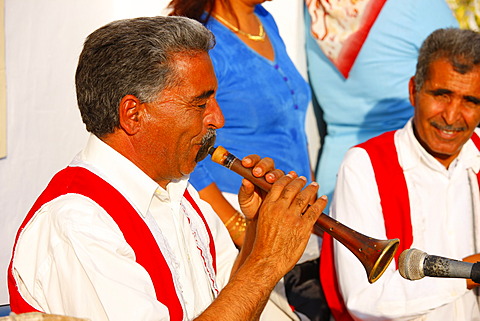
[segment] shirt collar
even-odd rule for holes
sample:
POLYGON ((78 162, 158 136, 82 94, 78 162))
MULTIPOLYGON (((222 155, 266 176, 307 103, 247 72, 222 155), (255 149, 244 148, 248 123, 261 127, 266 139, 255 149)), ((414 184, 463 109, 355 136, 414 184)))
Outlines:
MULTIPOLYGON (((448 170, 437 160, 425 150, 415 136, 413 130, 413 119, 410 119, 403 129, 398 130, 399 142, 405 142, 404 145, 399 148, 398 147, 399 159, 403 168, 407 170, 416 166, 421 162, 432 169, 439 172, 448 173, 449 170, 454 168, 458 163, 463 163, 465 167, 473 169, 476 174, 480 169, 480 152, 471 140, 467 141, 463 147, 460 153, 452 163, 448 170)), ((480 131, 480 130, 476 129, 477 135, 480 131)))
POLYGON ((182 178, 169 183, 166 190, 159 185, 129 160, 91 133, 85 149, 75 158, 71 165, 85 167, 101 177, 118 190, 132 205, 142 216, 146 215, 153 197, 156 196, 166 200, 180 202, 188 183, 188 176, 182 178))

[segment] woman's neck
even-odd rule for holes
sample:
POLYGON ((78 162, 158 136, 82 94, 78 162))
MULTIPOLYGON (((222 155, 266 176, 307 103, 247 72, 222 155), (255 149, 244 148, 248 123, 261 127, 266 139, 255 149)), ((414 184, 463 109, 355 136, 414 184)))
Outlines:
POLYGON ((262 56, 269 60, 274 61, 274 50, 267 33, 260 19, 254 13, 256 5, 250 4, 251 5, 239 0, 234 0, 230 2, 230 6, 226 4, 222 1, 218 0, 215 5, 212 15, 219 21, 238 36, 245 44, 262 56))
POLYGON ((213 16, 218 16, 222 18, 239 29, 245 32, 253 34, 257 34, 259 29, 260 22, 254 13, 255 5, 248 5, 241 1, 235 0, 230 2, 230 6, 223 1, 216 1, 214 9, 212 13, 213 16))

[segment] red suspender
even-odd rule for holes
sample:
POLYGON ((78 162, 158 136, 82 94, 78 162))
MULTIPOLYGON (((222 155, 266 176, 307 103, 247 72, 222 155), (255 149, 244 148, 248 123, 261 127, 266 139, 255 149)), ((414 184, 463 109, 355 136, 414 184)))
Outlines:
POLYGON ((212 273, 216 274, 216 256, 214 240, 209 227, 205 218, 200 209, 191 196, 187 189, 184 194, 184 196, 190 203, 202 220, 206 228, 209 238, 209 247, 210 253, 212 260, 213 272, 211 273, 207 266, 207 259, 205 256, 204 252, 201 248, 197 246, 198 250, 199 250, 205 265, 206 271, 209 277, 212 287, 212 288, 215 293, 215 297, 219 295, 219 291, 216 285, 215 279, 215 275, 211 275, 212 273))
MULTIPOLYGON (((102 207, 116 222, 123 234, 127 242, 134 250, 137 262, 147 270, 153 282, 158 300, 168 307, 171 320, 183 320, 183 310, 177 295, 170 270, 153 236, 144 221, 130 204, 116 189, 99 177, 86 169, 79 167, 67 167, 54 177, 47 188, 34 205, 25 219, 17 236, 38 209, 44 204, 63 194, 76 193, 89 197, 102 207)), ((35 311, 20 297, 12 274, 10 262, 9 273, 9 290, 11 298, 11 308, 14 313, 21 313, 35 311)))
MULTIPOLYGON (((479 151, 480 149, 480 137, 474 132, 471 138, 474 143, 479 151)), ((480 189, 480 170, 477 174, 477 176, 479 187, 480 189)))
MULTIPOLYGON (((400 167, 396 150, 394 143, 394 135, 395 131, 385 133, 357 146, 365 149, 369 155, 374 171, 380 197, 383 214, 384 214, 387 238, 399 238, 401 241, 395 259, 398 260, 398 257, 403 250, 409 248, 412 242, 412 234, 410 218, 410 210, 408 192, 402 168, 400 167)), ((320 269, 321 280, 328 304, 336 321, 346 321, 353 320, 346 308, 338 287, 334 262, 333 249, 333 240, 330 235, 324 234, 321 254, 320 269)))
POLYGON ((214 241, 210 228, 209 228, 206 220, 197 204, 194 201, 187 189, 184 194, 184 196, 189 202, 199 215, 203 221, 205 225, 207 232, 208 233, 210 242, 209 243, 210 248, 210 252, 212 256, 213 267, 215 272, 216 272, 216 258, 214 241))
POLYGON ((320 280, 325 296, 328 305, 331 311, 332 315, 336 321, 353 321, 353 319, 348 312, 344 303, 343 298, 340 293, 336 276, 333 253, 333 239, 328 233, 324 233, 323 238, 320 259, 320 280))
POLYGON ((398 238, 401 240, 399 247, 396 253, 395 260, 398 267, 398 258, 402 251, 411 247, 413 240, 408 192, 403 170, 399 163, 394 140, 395 131, 390 131, 357 146, 366 150, 371 160, 380 197, 382 210, 385 222, 386 233, 387 239, 398 238))

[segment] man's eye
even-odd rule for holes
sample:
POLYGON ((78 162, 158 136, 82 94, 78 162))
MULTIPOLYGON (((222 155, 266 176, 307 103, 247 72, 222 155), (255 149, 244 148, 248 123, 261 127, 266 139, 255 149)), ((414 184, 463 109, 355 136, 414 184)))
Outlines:
POLYGON ((433 97, 434 96, 437 100, 444 102, 446 102, 450 100, 450 96, 448 94, 444 93, 434 93, 433 97))
POLYGON ((480 108, 480 101, 476 99, 465 99, 465 106, 469 108, 475 109, 480 108))
POLYGON ((204 104, 201 104, 197 106, 200 108, 205 109, 207 105, 205 102, 204 104))
POLYGON ((469 95, 465 95, 463 98, 469 103, 471 103, 471 104, 479 106, 480 104, 480 97, 476 96, 469 95))
POLYGON ((427 92, 438 100, 445 101, 447 101, 451 99, 451 97, 450 97, 452 93, 450 90, 440 89, 435 89, 437 90, 433 90, 427 91, 427 92))

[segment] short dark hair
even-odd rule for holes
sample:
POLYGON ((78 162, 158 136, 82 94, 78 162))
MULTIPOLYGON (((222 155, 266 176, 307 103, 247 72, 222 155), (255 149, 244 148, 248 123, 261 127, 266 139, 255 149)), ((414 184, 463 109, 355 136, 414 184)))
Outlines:
POLYGON ((438 59, 443 58, 447 58, 456 71, 463 74, 469 72, 472 68, 480 63, 480 33, 470 30, 454 28, 445 28, 443 29, 438 29, 431 33, 423 43, 420 49, 416 70, 415 79, 415 90, 420 91, 429 75, 429 68, 432 63, 438 59))
POLYGON ((143 102, 151 102, 157 99, 160 93, 165 89, 170 88, 182 80, 175 78, 176 72, 175 66, 171 63, 176 54, 195 54, 201 52, 207 52, 214 46, 215 42, 213 34, 197 21, 183 17, 170 17, 158 16, 121 20, 110 23, 98 29, 88 36, 80 55, 75 77, 77 100, 81 115, 88 131, 100 137, 113 132, 119 125, 119 119, 118 110, 121 99, 125 96, 131 94, 143 102))

